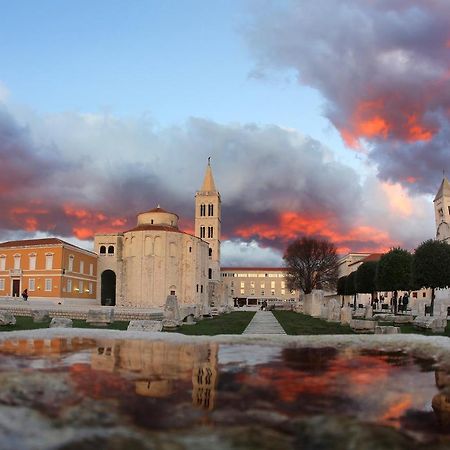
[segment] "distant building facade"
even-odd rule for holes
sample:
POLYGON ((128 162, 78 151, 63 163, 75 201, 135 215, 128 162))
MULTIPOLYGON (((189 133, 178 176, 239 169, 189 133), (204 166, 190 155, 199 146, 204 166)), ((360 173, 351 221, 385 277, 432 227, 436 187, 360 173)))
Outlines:
POLYGON ((223 267, 221 270, 221 277, 230 296, 235 300, 236 304, 245 305, 254 305, 261 304, 263 300, 272 301, 295 301, 298 297, 298 293, 287 288, 286 276, 287 269, 270 267, 263 268, 247 267, 223 267))
POLYGON ((30 299, 44 299, 59 302, 74 303, 75 300, 81 300, 81 304, 94 304, 97 294, 97 254, 80 248, 57 238, 45 238, 29 240, 13 241, 0 243, 0 297, 20 297, 23 290, 27 288, 30 299))

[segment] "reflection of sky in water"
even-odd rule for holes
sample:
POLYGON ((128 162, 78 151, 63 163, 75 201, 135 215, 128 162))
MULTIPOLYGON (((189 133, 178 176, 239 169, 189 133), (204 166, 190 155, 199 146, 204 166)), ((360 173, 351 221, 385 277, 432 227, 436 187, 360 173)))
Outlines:
POLYGON ((221 366, 233 365, 235 367, 239 367, 252 366, 271 363, 281 358, 281 347, 246 345, 220 345, 218 356, 221 366))
MULTIPOLYGON (((80 396, 93 398, 99 402, 114 397, 123 411, 131 411, 132 421, 141 421, 141 415, 132 411, 145 411, 151 406, 164 412, 156 415, 158 423, 165 427, 170 422, 172 407, 183 405, 185 409, 182 422, 187 424, 197 420, 199 407, 208 413, 231 410, 245 415, 247 410, 262 408, 263 413, 278 412, 293 418, 321 414, 355 418, 363 423, 372 422, 411 432, 421 428, 421 420, 425 418, 431 426, 425 431, 435 430, 437 421, 431 405, 432 398, 440 391, 436 388, 435 373, 428 364, 419 365, 411 356, 401 353, 360 352, 351 349, 319 348, 295 348, 263 345, 192 343, 179 344, 161 341, 104 340, 99 342, 59 340, 37 343, 30 342, 0 343, 0 372, 19 374, 43 371, 45 377, 51 377, 53 372, 66 373, 80 396)), ((443 374, 440 388, 450 387, 450 378, 443 374)), ((254 422, 249 415, 249 424, 254 422)))

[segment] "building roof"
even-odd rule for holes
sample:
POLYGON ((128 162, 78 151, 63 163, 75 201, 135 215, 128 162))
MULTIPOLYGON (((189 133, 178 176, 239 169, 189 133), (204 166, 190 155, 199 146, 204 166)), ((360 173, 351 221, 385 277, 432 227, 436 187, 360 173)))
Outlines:
POLYGON ((211 168, 209 160, 208 163, 204 179, 203 184, 200 190, 200 191, 205 192, 216 192, 216 189, 212 173, 212 169, 211 168))
POLYGON ((43 238, 39 239, 19 240, 13 241, 9 241, 0 243, 0 248, 7 248, 11 247, 15 248, 20 247, 43 246, 54 245, 66 245, 84 251, 95 254, 92 252, 65 241, 58 238, 43 238))
POLYGON ((378 262, 383 254, 384 253, 373 253, 362 259, 349 264, 349 267, 354 265, 357 264, 373 261, 377 262, 377 260, 378 262))
POLYGON ((450 183, 447 178, 447 177, 444 176, 444 177, 441 184, 439 189, 434 199, 434 201, 438 200, 440 198, 445 196, 449 196, 450 198, 450 183))
POLYGON ((151 213, 160 213, 171 214, 177 216, 178 219, 180 217, 175 213, 168 211, 162 208, 158 205, 157 207, 150 210, 139 213, 138 215, 142 214, 151 213))
POLYGON ((285 267, 223 267, 222 266, 221 271, 230 271, 228 272, 235 271, 258 271, 262 272, 267 271, 285 271, 289 270, 285 267))

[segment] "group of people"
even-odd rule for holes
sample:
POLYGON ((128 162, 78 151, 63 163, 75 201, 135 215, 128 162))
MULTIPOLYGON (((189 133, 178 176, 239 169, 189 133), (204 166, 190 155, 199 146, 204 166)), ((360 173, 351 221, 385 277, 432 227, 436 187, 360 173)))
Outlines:
MULTIPOLYGON (((403 295, 397 295, 396 291, 390 300, 390 304, 394 312, 394 313, 401 312, 406 312, 408 307, 409 301, 409 295, 406 291, 403 295)), ((380 306, 388 303, 385 303, 385 298, 382 293, 379 298, 377 297, 374 298, 372 306, 376 309, 378 309, 378 305, 380 302, 380 306)))

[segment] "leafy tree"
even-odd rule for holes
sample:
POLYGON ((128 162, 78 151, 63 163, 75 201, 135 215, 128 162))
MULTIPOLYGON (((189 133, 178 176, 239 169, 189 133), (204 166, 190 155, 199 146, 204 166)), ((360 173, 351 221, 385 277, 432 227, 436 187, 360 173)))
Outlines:
POLYGON ((381 257, 377 265, 375 280, 375 284, 378 291, 392 291, 394 295, 393 296, 395 303, 397 300, 397 290, 410 290, 412 286, 412 278, 411 274, 412 264, 412 255, 406 250, 399 248, 394 248, 381 257))
POLYGON ((386 291, 409 290, 411 286, 411 273, 412 255, 406 250, 399 248, 394 248, 381 257, 377 265, 375 283, 377 290, 386 291))
POLYGON ((336 288, 338 269, 338 259, 335 246, 331 242, 312 238, 303 237, 296 240, 289 245, 283 257, 287 268, 287 274, 286 276, 288 289, 302 290, 305 294, 309 294, 314 289, 323 289, 332 290, 336 288))
POLYGON ((341 278, 340 276, 337 282, 337 294, 342 296, 342 306, 344 306, 344 297, 346 294, 346 281, 347 277, 346 276, 342 276, 341 278))
POLYGON ((353 295, 354 310, 355 308, 356 310, 356 293, 357 295, 355 284, 355 280, 356 272, 351 272, 346 278, 346 282, 345 287, 346 295, 353 295))
POLYGON ((356 272, 355 283, 356 293, 371 293, 371 302, 373 306, 374 294, 376 290, 375 282, 375 278, 377 266, 377 261, 367 261, 359 266, 356 272))
POLYGON ((450 246, 448 243, 430 239, 422 243, 415 251, 412 262, 412 278, 414 283, 419 287, 432 288, 431 309, 431 316, 434 312, 435 288, 444 288, 450 286, 450 246))

